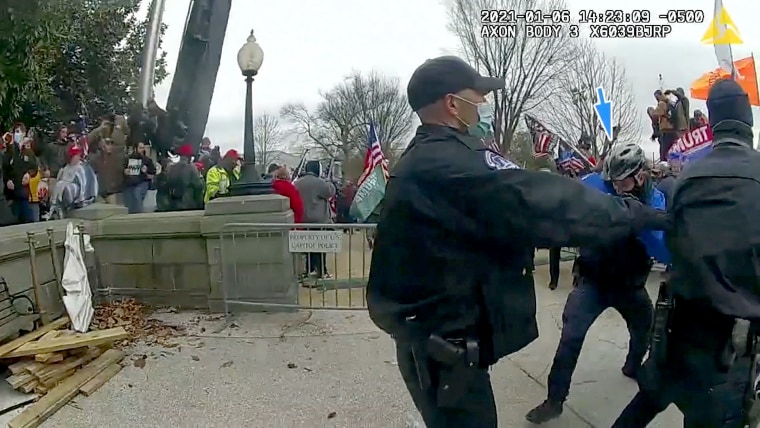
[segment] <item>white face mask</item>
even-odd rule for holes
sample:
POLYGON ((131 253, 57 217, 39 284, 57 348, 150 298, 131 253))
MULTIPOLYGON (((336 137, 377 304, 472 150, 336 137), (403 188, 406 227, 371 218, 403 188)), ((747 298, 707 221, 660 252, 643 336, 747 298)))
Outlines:
POLYGON ((21 143, 23 138, 23 134, 22 132, 17 130, 14 134, 14 141, 16 144, 20 144, 21 143))

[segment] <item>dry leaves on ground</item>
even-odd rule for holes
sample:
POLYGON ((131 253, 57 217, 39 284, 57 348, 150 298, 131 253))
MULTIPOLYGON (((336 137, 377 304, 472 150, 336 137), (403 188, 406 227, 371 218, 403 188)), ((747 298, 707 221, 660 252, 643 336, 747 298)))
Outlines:
POLYGON ((183 333, 184 329, 180 327, 169 325, 159 320, 150 318, 152 309, 131 298, 124 299, 96 306, 93 326, 98 329, 104 329, 122 326, 131 336, 130 341, 123 341, 120 345, 127 345, 131 341, 141 341, 150 345, 175 346, 170 339, 183 333))

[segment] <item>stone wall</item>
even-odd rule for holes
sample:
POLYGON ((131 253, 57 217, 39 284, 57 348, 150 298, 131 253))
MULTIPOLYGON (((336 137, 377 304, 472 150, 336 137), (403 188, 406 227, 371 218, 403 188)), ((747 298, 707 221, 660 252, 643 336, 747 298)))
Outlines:
MULTIPOLYGON (((35 273, 43 291, 40 300, 51 319, 64 313, 59 285, 63 267, 65 230, 69 222, 82 227, 91 237, 95 252, 86 254, 91 286, 97 301, 130 296, 149 304, 219 311, 225 310, 225 298, 251 302, 296 304, 298 288, 295 278, 292 255, 288 252, 287 231, 256 228, 252 224, 269 223, 293 223, 293 216, 287 199, 277 195, 219 198, 208 204, 205 211, 136 214, 128 215, 125 208, 98 203, 75 212, 72 219, 0 228, 0 277, 4 277, 13 296, 25 295, 34 301, 29 237, 35 242, 35 273), (48 239, 48 228, 52 234, 59 262, 56 277, 48 239)), ((17 299, 20 313, 29 309, 22 299, 17 299)), ((267 309, 253 306, 250 310, 267 309)))

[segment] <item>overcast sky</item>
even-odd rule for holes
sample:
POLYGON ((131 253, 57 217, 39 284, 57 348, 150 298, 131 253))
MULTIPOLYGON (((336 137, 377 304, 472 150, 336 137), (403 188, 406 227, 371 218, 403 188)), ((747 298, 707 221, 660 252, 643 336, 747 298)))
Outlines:
MULTIPOLYGON (((252 29, 265 53, 263 65, 254 85, 254 113, 278 114, 280 107, 289 102, 302 102, 312 106, 320 100, 319 91, 327 90, 353 70, 376 70, 399 77, 404 86, 415 68, 426 59, 457 50, 457 42, 446 29, 446 8, 443 0, 386 0, 381 2, 365 0, 323 0, 318 2, 306 0, 234 0, 206 134, 216 143, 225 148, 242 148, 245 85, 236 61, 237 52, 252 29)), ((658 87, 658 74, 662 75, 667 87, 686 87, 701 74, 717 67, 713 47, 699 43, 713 13, 713 0, 637 0, 634 7, 650 11, 653 17, 672 9, 700 9, 705 11, 706 22, 702 24, 673 24, 673 31, 667 39, 637 40, 602 40, 597 43, 606 53, 619 59, 625 65, 643 115, 646 107, 652 102, 652 91, 658 87)), ((724 5, 736 24, 745 43, 734 47, 734 59, 750 56, 754 49, 760 56, 760 27, 756 24, 760 11, 760 2, 745 0, 723 0, 724 5)), ((168 94, 190 0, 168 0, 163 20, 168 26, 163 48, 168 52, 170 77, 156 89, 157 99, 163 106, 168 94)), ((599 0, 569 0, 568 5, 575 19, 580 9, 607 10, 612 2, 599 0)), ((692 109, 705 107, 702 101, 693 100, 692 109)), ((755 109, 755 121, 760 126, 760 111, 755 109)))

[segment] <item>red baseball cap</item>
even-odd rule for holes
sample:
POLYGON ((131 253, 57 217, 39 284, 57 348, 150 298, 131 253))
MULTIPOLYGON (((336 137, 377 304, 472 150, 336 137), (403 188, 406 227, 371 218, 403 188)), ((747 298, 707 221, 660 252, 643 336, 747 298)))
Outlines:
POLYGON ((231 149, 227 151, 223 157, 226 159, 227 158, 239 159, 243 159, 241 155, 234 149, 231 149))
POLYGON ((191 157, 194 155, 194 151, 193 147, 189 144, 185 144, 181 146, 180 146, 177 151, 177 155, 187 157, 191 157))

